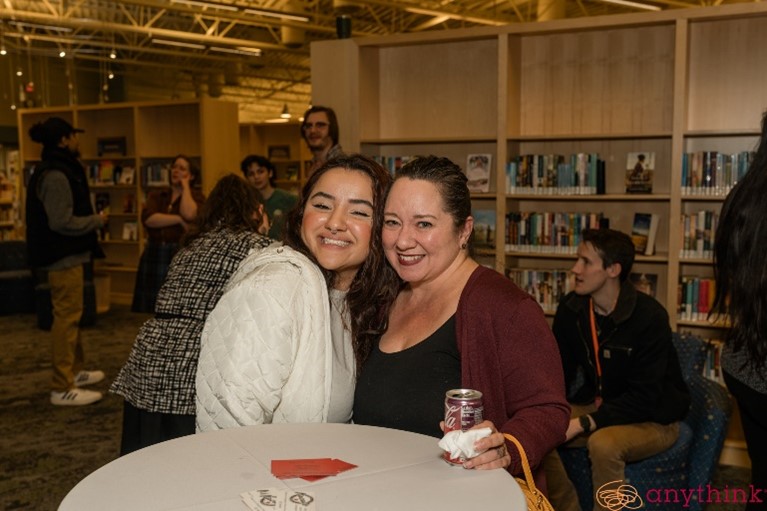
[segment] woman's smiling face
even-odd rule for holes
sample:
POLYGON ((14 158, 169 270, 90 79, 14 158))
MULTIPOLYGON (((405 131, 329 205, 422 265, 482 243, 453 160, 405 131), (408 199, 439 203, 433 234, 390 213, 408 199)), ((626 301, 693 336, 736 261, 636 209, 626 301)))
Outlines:
POLYGON ((335 168, 328 171, 320 177, 310 193, 304 209, 301 227, 301 236, 303 241, 322 267, 336 273, 335 288, 347 290, 358 270, 369 254, 374 211, 372 181, 366 174, 358 171, 341 168, 335 168))

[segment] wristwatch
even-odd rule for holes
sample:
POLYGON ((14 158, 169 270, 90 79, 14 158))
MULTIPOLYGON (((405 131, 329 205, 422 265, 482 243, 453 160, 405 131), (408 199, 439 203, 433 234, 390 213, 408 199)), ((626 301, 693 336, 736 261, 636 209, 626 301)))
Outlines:
POLYGON ((590 432, 592 428, 590 419, 589 415, 583 415, 579 417, 579 421, 584 433, 586 434, 590 432))

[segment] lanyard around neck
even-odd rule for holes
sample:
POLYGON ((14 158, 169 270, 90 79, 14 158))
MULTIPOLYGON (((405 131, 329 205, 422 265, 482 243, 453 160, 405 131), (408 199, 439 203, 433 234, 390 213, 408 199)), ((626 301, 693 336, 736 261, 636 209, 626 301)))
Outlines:
POLYGON ((602 373, 599 355, 599 346, 594 309, 593 299, 589 298, 589 310, 590 328, 593 345, 595 365, 597 373, 597 385, 598 383, 597 397, 601 396, 601 379, 602 373))

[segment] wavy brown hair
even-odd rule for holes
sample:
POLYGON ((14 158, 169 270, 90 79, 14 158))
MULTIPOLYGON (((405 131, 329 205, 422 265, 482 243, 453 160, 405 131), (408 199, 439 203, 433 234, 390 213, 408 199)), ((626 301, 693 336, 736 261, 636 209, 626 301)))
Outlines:
POLYGON ((399 280, 396 274, 385 258, 382 245, 383 212, 387 193, 392 181, 390 174, 379 164, 367 157, 357 154, 342 156, 328 161, 309 177, 301 192, 298 204, 289 214, 287 218, 284 243, 305 255, 319 267, 325 278, 328 289, 332 288, 336 277, 335 272, 322 268, 301 238, 301 228, 305 207, 317 182, 324 173, 337 168, 360 172, 370 178, 373 186, 373 201, 374 209, 369 254, 355 275, 346 297, 347 304, 350 310, 352 339, 358 373, 376 341, 384 332, 388 323, 388 311, 399 289, 399 280))
POLYGON ((226 227, 234 231, 242 231, 249 230, 257 233, 262 221, 261 196, 255 186, 245 179, 235 174, 228 174, 220 179, 201 207, 195 221, 181 241, 181 246, 185 246, 203 234, 220 227, 226 227))

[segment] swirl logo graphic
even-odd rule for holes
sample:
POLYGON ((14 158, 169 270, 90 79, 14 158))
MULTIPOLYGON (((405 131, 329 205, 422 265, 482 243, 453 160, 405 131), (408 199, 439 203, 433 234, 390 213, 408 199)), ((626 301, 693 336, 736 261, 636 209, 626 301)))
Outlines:
POLYGON ((625 509, 638 509, 644 507, 644 503, 636 488, 628 484, 622 484, 623 480, 619 480, 606 483, 597 490, 595 497, 598 504, 611 511, 619 511, 625 509))

